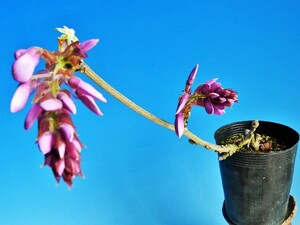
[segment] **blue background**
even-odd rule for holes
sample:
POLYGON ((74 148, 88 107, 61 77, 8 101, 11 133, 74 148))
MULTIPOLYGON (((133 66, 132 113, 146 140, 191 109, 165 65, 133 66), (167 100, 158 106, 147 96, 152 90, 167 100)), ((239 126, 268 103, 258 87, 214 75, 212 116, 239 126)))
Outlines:
MULTIPOLYGON (((6 1, 0 9, 1 40, 0 45, 1 69, 0 110, 1 127, 0 169, 1 173, 0 210, 0 223, 7 225, 82 225, 180 225, 225 225, 221 210, 224 197, 216 154, 198 146, 190 145, 185 137, 178 139, 173 132, 160 127, 138 115, 97 87, 108 100, 108 104, 98 103, 105 117, 98 117, 85 108, 81 102, 77 102, 77 114, 73 118, 81 139, 88 147, 82 151, 82 166, 85 178, 76 178, 70 191, 62 181, 57 187, 50 168, 40 168, 43 158, 35 143, 37 132, 36 123, 28 132, 23 129, 24 118, 31 105, 16 114, 9 113, 9 103, 18 84, 10 77, 14 50, 36 46, 57 50, 56 40, 59 35, 53 28, 66 25, 75 29, 77 35, 82 41, 92 38, 100 38, 100 43, 90 51, 86 62, 108 82, 137 103, 166 120, 173 122, 178 97, 184 87, 186 78, 195 64, 200 64, 195 86, 217 76, 224 87, 233 88, 239 92, 239 102, 223 116, 207 115, 202 108, 194 108, 189 124, 189 129, 204 139, 214 143, 213 134, 218 127, 231 122, 253 119, 266 120, 282 123, 300 131, 299 79, 300 69, 300 6, 298 1, 260 1, 256 0, 246 1, 160 1, 156 0, 134 1, 29 1, 6 1)), ((300 161, 298 153, 291 193, 300 202, 300 161)), ((293 224, 300 224, 299 211, 293 224)), ((88 81, 83 75, 78 75, 88 81)))

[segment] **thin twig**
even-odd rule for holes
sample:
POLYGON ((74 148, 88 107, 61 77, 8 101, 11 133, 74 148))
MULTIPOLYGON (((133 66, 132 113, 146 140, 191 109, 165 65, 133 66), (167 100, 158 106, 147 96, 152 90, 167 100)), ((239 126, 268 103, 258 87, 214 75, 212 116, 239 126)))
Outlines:
MULTIPOLYGON (((86 63, 82 62, 78 71, 85 74, 91 79, 98 85, 117 99, 130 108, 139 114, 159 125, 173 131, 175 130, 174 125, 159 118, 136 104, 130 100, 111 86, 92 70, 86 63)), ((203 146, 209 150, 214 150, 220 153, 226 153, 230 155, 237 150, 235 145, 230 145, 222 146, 210 143, 201 139, 191 132, 185 129, 184 134, 192 143, 203 146)))

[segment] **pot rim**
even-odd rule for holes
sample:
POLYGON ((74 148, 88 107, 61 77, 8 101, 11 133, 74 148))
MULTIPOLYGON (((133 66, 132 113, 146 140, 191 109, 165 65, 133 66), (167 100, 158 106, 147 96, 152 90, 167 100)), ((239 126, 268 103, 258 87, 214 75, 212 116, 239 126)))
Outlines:
MULTIPOLYGON (((264 127, 271 126, 279 126, 286 129, 290 130, 290 132, 292 136, 292 143, 283 150, 279 151, 263 152, 239 152, 239 151, 233 154, 262 155, 277 155, 282 154, 287 151, 297 146, 299 141, 300 137, 299 133, 294 129, 286 125, 280 123, 268 121, 260 120, 258 120, 260 125, 257 129, 257 133, 268 135, 271 136, 275 136, 272 134, 272 130, 268 131, 265 131, 264 127)), ((250 124, 255 120, 241 120, 243 121, 239 121, 226 124, 220 127, 215 131, 214 136, 215 140, 217 140, 221 134, 222 132, 226 132, 226 128, 237 126, 240 126, 244 124, 246 130, 246 127, 250 127, 250 124)), ((274 137, 278 139, 280 138, 274 137)), ((229 134, 227 137, 230 136, 229 134)))

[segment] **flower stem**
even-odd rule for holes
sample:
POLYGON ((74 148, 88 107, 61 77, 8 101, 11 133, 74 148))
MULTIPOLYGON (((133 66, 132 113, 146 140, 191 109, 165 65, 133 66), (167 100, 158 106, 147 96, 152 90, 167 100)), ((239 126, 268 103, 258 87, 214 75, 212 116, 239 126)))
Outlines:
MULTIPOLYGON (((78 71, 85 74, 91 79, 98 85, 117 99, 130 108, 139 114, 159 125, 173 131, 175 130, 174 125, 159 118, 136 104, 119 92, 110 85, 94 72, 86 63, 82 62, 78 71)), ((224 155, 231 155, 239 148, 235 145, 227 145, 223 146, 210 143, 201 139, 191 132, 185 129, 184 134, 189 139, 191 143, 203 146, 209 150, 214 150, 219 153, 227 153, 224 155)))

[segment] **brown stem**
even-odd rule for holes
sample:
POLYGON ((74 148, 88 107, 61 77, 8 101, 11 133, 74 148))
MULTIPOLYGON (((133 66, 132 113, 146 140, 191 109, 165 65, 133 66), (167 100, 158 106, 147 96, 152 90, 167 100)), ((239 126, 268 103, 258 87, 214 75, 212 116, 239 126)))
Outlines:
MULTIPOLYGON (((174 125, 167 122, 163 120, 144 109, 139 106, 130 100, 111 86, 93 71, 86 63, 82 62, 78 71, 85 74, 97 84, 117 99, 127 106, 141 115, 157 124, 166 128, 173 131, 175 130, 174 125)), ((191 132, 185 129, 184 134, 190 141, 192 143, 203 146, 209 150, 214 150, 220 153, 227 153, 224 155, 230 155, 234 153, 237 149, 237 145, 230 145, 222 146, 210 143, 201 139, 191 132)))

